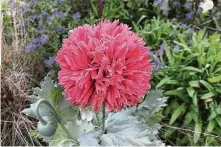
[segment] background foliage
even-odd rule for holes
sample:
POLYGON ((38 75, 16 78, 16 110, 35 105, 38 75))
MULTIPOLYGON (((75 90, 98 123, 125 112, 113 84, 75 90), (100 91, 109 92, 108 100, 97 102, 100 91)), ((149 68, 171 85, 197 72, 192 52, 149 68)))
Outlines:
MULTIPOLYGON (((56 81, 56 75, 58 67, 55 61, 56 52, 60 49, 63 39, 67 37, 70 30, 80 25, 88 23, 93 24, 105 18, 113 20, 118 19, 122 22, 127 24, 144 39, 151 52, 151 56, 154 67, 154 73, 152 83, 153 90, 164 90, 163 95, 168 97, 168 106, 164 107, 162 111, 164 118, 161 122, 160 137, 166 144, 173 145, 221 145, 221 123, 221 104, 220 100, 221 86, 221 54, 220 50, 221 18, 221 0, 213 0, 214 6, 211 10, 203 13, 199 5, 204 0, 128 0, 104 0, 102 6, 102 1, 91 0, 11 0, 1 2, 2 10, 3 14, 2 64, 1 68, 4 72, 3 85, 7 84, 1 95, 8 98, 1 100, 4 104, 1 110, 6 110, 10 101, 17 104, 16 98, 18 93, 25 91, 26 95, 20 95, 18 96, 25 101, 19 101, 22 107, 16 107, 16 111, 10 111, 10 114, 16 114, 16 117, 7 113, 1 118, 5 122, 12 121, 18 123, 21 118, 31 120, 27 128, 35 128, 33 118, 27 118, 18 113, 28 104, 27 99, 27 95, 31 94, 30 87, 38 86, 43 77, 47 75, 56 81), (23 79, 19 84, 17 79, 18 75, 23 79), (27 80, 29 84, 20 84, 27 80), (16 91, 14 87, 23 87, 16 91), (11 86, 10 90, 4 90, 11 86), (20 64, 22 63, 32 63, 30 64, 20 64)), ((47 90, 53 90, 47 95, 47 99, 56 110, 60 109, 61 88, 46 86, 41 94, 38 88, 34 90, 34 95, 44 97, 47 90)), ((62 141, 59 139, 67 137, 62 130, 60 125, 58 125, 56 138, 48 138, 44 141, 54 140, 50 143, 55 144, 62 141)), ((28 145, 33 144, 40 144, 36 139, 34 142, 28 136, 22 138, 24 144, 28 145)), ((5 123, 1 130, 6 132, 9 125, 5 123)), ((38 133, 32 131, 32 135, 41 137, 38 133)), ((15 143, 3 142, 3 144, 18 145, 15 143)), ((26 129, 20 129, 28 134, 26 129)), ((74 108, 73 113, 79 111, 74 108)), ((20 136, 14 133, 15 138, 20 136)), ((65 118, 64 122, 70 119, 65 118)), ((137 111, 136 115, 140 116, 137 111)), ((123 111, 122 115, 126 115, 123 111)))

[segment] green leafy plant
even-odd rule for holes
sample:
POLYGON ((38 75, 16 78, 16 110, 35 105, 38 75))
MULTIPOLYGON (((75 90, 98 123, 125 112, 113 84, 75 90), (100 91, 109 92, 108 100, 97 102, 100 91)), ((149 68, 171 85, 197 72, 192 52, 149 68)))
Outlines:
MULTIPOLYGON (((129 12, 125 7, 125 5, 123 1, 112 0, 104 1, 103 2, 103 6, 102 8, 98 8, 98 4, 96 0, 92 0, 91 3, 90 19, 88 20, 98 20, 100 19, 99 16, 98 11, 102 11, 102 14, 101 19, 110 19, 110 20, 119 19, 122 21, 129 20, 130 18, 129 12)), ((92 24, 94 23, 93 21, 92 24)))
POLYGON ((169 41, 175 39, 178 34, 180 30, 179 29, 179 25, 175 25, 171 22, 163 20, 165 19, 160 19, 158 16, 158 18, 154 18, 150 20, 145 21, 143 26, 140 26, 138 21, 137 23, 133 22, 133 27, 138 34, 147 42, 149 47, 152 48, 154 48, 158 46, 164 41, 169 41))
POLYGON ((159 111, 165 106, 166 98, 160 98, 163 91, 152 91, 146 96, 144 101, 136 107, 127 108, 119 112, 106 113, 105 133, 104 134, 100 125, 101 117, 101 113, 95 113, 91 118, 84 118, 91 114, 90 109, 85 112, 77 107, 71 106, 70 102, 64 99, 62 93, 62 89, 58 87, 57 83, 53 81, 47 75, 41 83, 41 87, 33 89, 34 93, 30 96, 30 100, 33 102, 30 107, 23 110, 22 112, 39 120, 37 130, 31 130, 31 135, 41 138, 50 145, 97 145, 95 146, 104 145, 165 145, 162 141, 158 139, 158 131, 161 127, 159 123, 163 117, 161 115, 159 111))
POLYGON ((164 137, 169 140, 173 139, 173 136, 176 135, 176 145, 220 145, 221 143, 220 134, 221 126, 220 122, 221 118, 221 103, 220 99, 221 89, 221 49, 220 34, 215 33, 209 36, 205 30, 200 31, 191 35, 191 43, 188 44, 187 41, 190 36, 185 34, 177 36, 178 41, 168 42, 164 42, 165 50, 165 54, 161 60, 164 68, 159 68, 154 74, 154 82, 156 83, 155 88, 164 90, 163 96, 169 96, 168 105, 164 110, 166 117, 167 115, 169 125, 177 126, 177 128, 171 131, 165 131, 164 137), (180 47, 179 51, 174 47, 178 45, 180 47), (192 132, 187 130, 194 130, 192 132))

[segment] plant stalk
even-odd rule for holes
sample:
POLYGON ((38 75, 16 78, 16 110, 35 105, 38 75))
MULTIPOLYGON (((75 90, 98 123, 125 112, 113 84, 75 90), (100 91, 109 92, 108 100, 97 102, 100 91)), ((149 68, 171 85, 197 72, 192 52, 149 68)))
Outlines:
POLYGON ((102 118, 102 131, 104 135, 105 131, 105 102, 103 102, 102 109, 102 115, 103 113, 102 118))
POLYGON ((64 132, 68 135, 69 139, 72 139, 70 140, 75 141, 76 144, 78 144, 78 141, 74 138, 73 138, 64 125, 59 121, 58 122, 62 128, 64 132))

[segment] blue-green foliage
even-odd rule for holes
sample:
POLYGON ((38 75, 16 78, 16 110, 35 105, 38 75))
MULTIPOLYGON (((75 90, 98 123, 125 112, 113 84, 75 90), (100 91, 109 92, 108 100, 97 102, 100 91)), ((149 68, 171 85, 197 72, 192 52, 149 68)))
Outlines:
MULTIPOLYGON (((86 121, 78 117, 78 107, 70 106, 70 103, 64 99, 62 93, 62 89, 58 87, 56 83, 51 80, 47 75, 41 83, 41 87, 33 89, 34 93, 30 96, 32 103, 30 107, 23 110, 22 112, 39 120, 37 130, 32 130, 31 134, 38 137, 43 138, 44 141, 49 143, 49 145, 88 145, 86 146, 96 145, 165 145, 162 141, 158 139, 158 132, 161 127, 159 123, 162 118, 159 111, 165 106, 166 98, 161 98, 162 91, 151 92, 146 96, 144 101, 136 107, 127 108, 119 112, 113 113, 108 113, 106 117, 105 134, 101 133, 101 126, 97 124, 94 117, 91 121, 86 121)), ((100 117, 100 114, 97 115, 100 117)), ((99 118, 96 119, 100 120, 99 118)))

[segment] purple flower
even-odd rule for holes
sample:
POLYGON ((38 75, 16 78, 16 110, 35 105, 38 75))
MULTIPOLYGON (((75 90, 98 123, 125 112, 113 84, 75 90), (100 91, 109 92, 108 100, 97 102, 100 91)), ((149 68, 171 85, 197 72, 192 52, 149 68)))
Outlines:
POLYGON ((62 0, 56 0, 58 4, 59 3, 62 3, 64 1, 62 0))
POLYGON ((56 72, 54 70, 50 70, 48 73, 48 75, 52 75, 56 72))
POLYGON ((13 0, 11 4, 13 9, 17 7, 17 2, 16 2, 13 0))
POLYGON ((45 32, 45 30, 44 29, 40 29, 39 32, 42 36, 45 32))
POLYGON ((180 2, 175 1, 174 3, 173 1, 173 5, 176 6, 180 6, 180 2))
POLYGON ((187 24, 181 24, 180 28, 181 27, 183 29, 185 29, 187 26, 187 24))
POLYGON ((189 28, 188 31, 190 33, 195 33, 195 30, 191 28, 189 28))
POLYGON ((162 64, 160 60, 158 60, 160 59, 156 57, 153 52, 150 51, 150 56, 154 61, 156 67, 159 68, 160 67, 161 69, 162 65, 162 64))
POLYGON ((57 12, 57 16, 60 17, 64 17, 65 15, 65 13, 61 12, 57 12))
POLYGON ((41 38, 33 38, 32 41, 34 44, 37 44, 41 42, 41 38))
POLYGON ((73 19, 77 19, 81 17, 80 13, 78 12, 77 12, 73 15, 73 19))
POLYGON ((41 44, 43 45, 48 43, 48 38, 44 36, 42 37, 41 38, 41 44))
POLYGON ((58 26, 56 29, 57 32, 61 31, 66 27, 62 26, 58 26))
POLYGON ((190 45, 192 44, 192 40, 187 40, 187 44, 190 45))
POLYGON ((29 8, 33 6, 33 2, 25 2, 24 5, 25 8, 29 8))
POLYGON ((159 6, 161 4, 161 0, 155 0, 154 3, 155 5, 159 6))
POLYGON ((25 8, 24 11, 24 13, 30 12, 32 10, 28 8, 25 8))
POLYGON ((26 52, 30 52, 36 49, 38 46, 32 43, 27 45, 25 50, 26 52))
POLYGON ((155 63, 155 66, 159 68, 163 67, 162 66, 162 64, 160 60, 158 59, 160 58, 156 58, 154 59, 155 63))
POLYGON ((38 3, 38 0, 34 0, 33 3, 35 5, 39 4, 38 3))
POLYGON ((192 7, 192 3, 187 3, 183 6, 188 9, 192 7))
POLYGON ((38 17, 36 15, 32 15, 31 18, 33 20, 34 20, 38 17))
POLYGON ((43 20, 41 18, 38 23, 38 27, 39 25, 41 27, 43 24, 43 20))
POLYGON ((44 16, 48 15, 47 14, 47 12, 43 11, 42 11, 41 15, 44 16))
POLYGON ((161 57, 164 53, 165 49, 163 43, 162 45, 161 43, 160 48, 161 49, 157 50, 157 52, 161 57))
POLYGON ((53 14, 57 13, 57 9, 55 7, 53 10, 53 14))
POLYGON ((196 12, 197 15, 198 13, 198 15, 202 12, 201 8, 198 8, 196 12))
POLYGON ((52 66, 52 64, 54 64, 56 56, 51 56, 51 58, 50 56, 48 60, 44 60, 44 63, 48 66, 52 66))
POLYGON ((63 12, 59 12, 55 9, 54 11, 53 9, 53 16, 56 17, 64 17, 65 15, 65 13, 63 12))
POLYGON ((31 19, 32 18, 25 18, 24 22, 25 20, 25 24, 28 24, 31 19))
POLYGON ((174 49, 174 52, 179 52, 181 50, 182 46, 178 45, 176 45, 174 49))
POLYGON ((52 20, 54 18, 52 16, 48 16, 47 19, 48 22, 52 20))
POLYGON ((192 19, 192 14, 194 13, 190 12, 186 14, 185 15, 186 19, 192 19))

